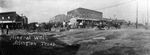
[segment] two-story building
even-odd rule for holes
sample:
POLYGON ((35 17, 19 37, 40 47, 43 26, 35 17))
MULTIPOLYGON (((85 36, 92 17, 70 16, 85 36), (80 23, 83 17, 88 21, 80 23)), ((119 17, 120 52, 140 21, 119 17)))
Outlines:
POLYGON ((97 19, 102 19, 103 17, 103 13, 98 11, 93 10, 84 8, 78 8, 67 12, 67 15, 72 18, 76 17, 83 18, 97 19))
POLYGON ((10 12, 1 12, 0 15, 0 27, 5 29, 7 24, 9 28, 12 29, 17 29, 24 28, 24 25, 28 24, 28 18, 25 16, 20 16, 14 11, 10 12))

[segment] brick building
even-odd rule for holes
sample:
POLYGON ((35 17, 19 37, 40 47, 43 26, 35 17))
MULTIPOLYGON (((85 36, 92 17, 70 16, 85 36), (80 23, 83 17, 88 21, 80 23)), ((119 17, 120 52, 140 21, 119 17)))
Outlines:
POLYGON ((67 11, 67 15, 73 18, 74 17, 85 18, 98 19, 102 19, 103 15, 103 13, 101 12, 88 9, 82 8, 78 8, 73 10, 72 10, 68 12, 67 11))
POLYGON ((6 26, 7 24, 10 29, 15 29, 24 28, 25 26, 24 25, 28 24, 28 18, 25 16, 20 16, 14 11, 10 12, 4 12, 0 13, 0 27, 2 28, 6 28, 6 26))
POLYGON ((103 13, 101 12, 88 9, 82 8, 78 8, 73 10, 72 10, 68 12, 67 13, 68 16, 72 18, 70 18, 70 24, 71 22, 72 26, 79 26, 80 23, 83 23, 85 27, 90 28, 88 27, 93 27, 100 23, 101 22, 102 22, 103 17, 103 13))

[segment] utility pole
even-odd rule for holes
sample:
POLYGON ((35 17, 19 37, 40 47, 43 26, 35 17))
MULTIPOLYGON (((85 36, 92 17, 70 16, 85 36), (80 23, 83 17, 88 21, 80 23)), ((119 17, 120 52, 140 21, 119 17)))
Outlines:
POLYGON ((137 5, 136 10, 137 8, 136 13, 136 28, 138 28, 138 0, 136 2, 137 5))
POLYGON ((114 20, 116 20, 116 15, 114 13, 114 20))
POLYGON ((150 1, 147 0, 147 29, 149 29, 149 11, 148 2, 150 1))
POLYGON ((143 26, 145 23, 144 13, 143 15, 142 13, 142 20, 143 18, 142 22, 143 20, 143 26))

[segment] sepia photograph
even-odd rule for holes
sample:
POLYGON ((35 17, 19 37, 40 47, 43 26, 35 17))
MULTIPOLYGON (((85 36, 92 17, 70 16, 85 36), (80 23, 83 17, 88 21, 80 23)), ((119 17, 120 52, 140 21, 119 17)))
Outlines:
POLYGON ((150 0, 0 0, 0 55, 150 55, 150 0))

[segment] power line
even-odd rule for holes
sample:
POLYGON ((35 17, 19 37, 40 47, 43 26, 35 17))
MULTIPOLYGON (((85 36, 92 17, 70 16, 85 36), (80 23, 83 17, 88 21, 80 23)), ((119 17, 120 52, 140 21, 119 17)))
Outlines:
POLYGON ((132 1, 125 2, 115 5, 102 8, 98 9, 100 10, 110 8, 122 5, 135 1, 137 0, 130 0, 132 1))

